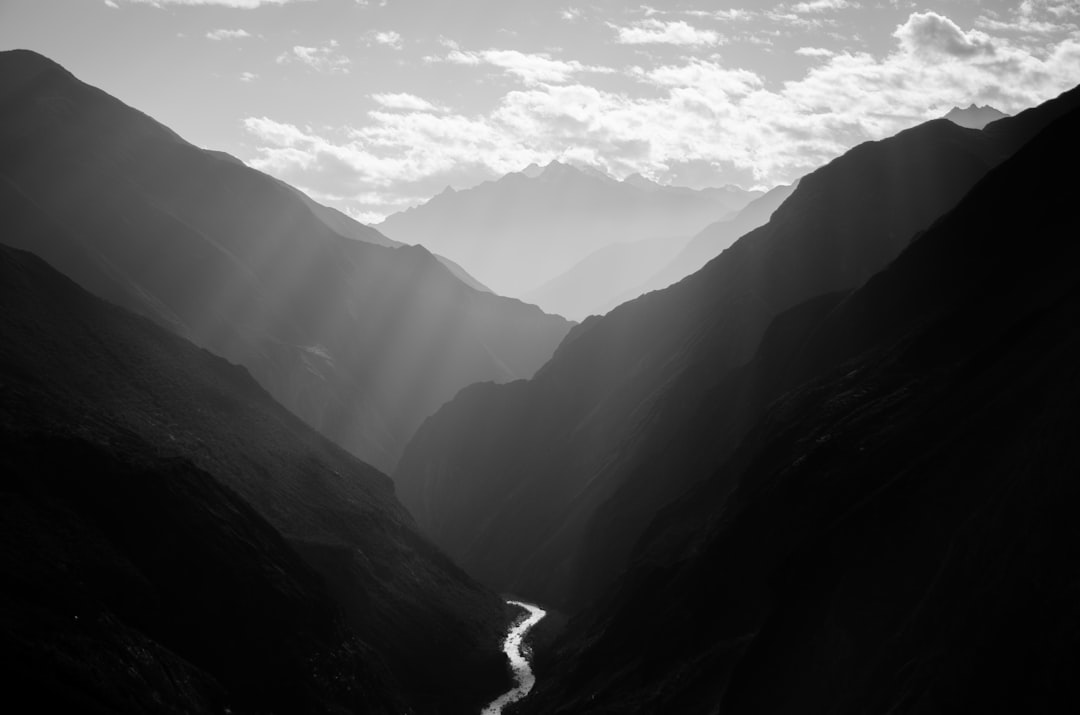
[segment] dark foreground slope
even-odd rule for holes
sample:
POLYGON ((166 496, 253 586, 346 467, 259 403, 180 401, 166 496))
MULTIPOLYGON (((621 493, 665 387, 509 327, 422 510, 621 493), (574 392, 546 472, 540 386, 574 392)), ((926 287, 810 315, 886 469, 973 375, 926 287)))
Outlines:
POLYGON ((212 351, 242 365, 285 406, 361 458, 383 469, 391 469, 411 434, 424 418, 464 386, 479 380, 502 381, 529 376, 548 359, 570 326, 563 318, 543 314, 538 308, 467 287, 423 248, 378 246, 339 235, 292 189, 221 154, 195 148, 158 123, 76 78, 51 61, 27 51, 0 52, 0 218, 4 241, 36 253, 92 292, 151 318, 212 351))
POLYGON ((597 595, 623 568, 628 551, 658 508, 710 472, 732 451, 745 425, 740 414, 715 396, 734 371, 752 358, 772 318, 814 296, 856 288, 898 254, 916 233, 953 206, 978 179, 1077 99, 1077 92, 981 131, 962 129, 947 120, 932 121, 886 140, 863 144, 805 178, 765 225, 749 233, 697 273, 663 291, 653 292, 575 328, 535 379, 499 386, 489 384, 470 386, 425 423, 412 442, 394 476, 403 500, 429 534, 476 576, 500 588, 510 588, 553 602, 580 604, 597 595), (734 418, 723 439, 717 439, 712 426, 734 418))
POLYGON ((262 712, 369 711, 468 712, 499 691, 506 674, 498 645, 504 612, 500 599, 476 585, 415 532, 412 520, 395 499, 390 480, 323 438, 274 401, 246 371, 89 294, 30 254, 0 246, 0 508, 2 512, 2 667, 41 708, 52 701, 79 712, 220 712, 223 706, 262 712))
POLYGON ((723 467, 658 518, 637 550, 635 566, 603 603, 573 624, 574 642, 567 643, 535 704, 537 713, 800 713, 1073 712, 1080 706, 1074 678, 1080 663, 1079 602, 1080 456, 1075 447, 1075 416, 1080 403, 1080 242, 1074 188, 1059 180, 1054 168, 1080 161, 1080 111, 1072 111, 993 172, 884 271, 830 309, 803 309, 804 338, 780 348, 764 345, 747 370, 797 385, 774 402, 723 467))

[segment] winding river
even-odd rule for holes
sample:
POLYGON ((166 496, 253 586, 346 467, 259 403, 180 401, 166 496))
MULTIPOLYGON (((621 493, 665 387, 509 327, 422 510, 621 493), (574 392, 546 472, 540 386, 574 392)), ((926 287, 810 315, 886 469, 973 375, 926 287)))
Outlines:
POLYGON ((491 703, 483 710, 481 715, 500 715, 505 707, 522 699, 530 692, 536 682, 528 658, 530 652, 528 646, 523 641, 529 630, 537 624, 546 615, 546 611, 534 605, 517 601, 507 601, 507 603, 525 609, 526 613, 513 623, 504 641, 503 650, 507 655, 516 680, 516 686, 502 695, 491 703))

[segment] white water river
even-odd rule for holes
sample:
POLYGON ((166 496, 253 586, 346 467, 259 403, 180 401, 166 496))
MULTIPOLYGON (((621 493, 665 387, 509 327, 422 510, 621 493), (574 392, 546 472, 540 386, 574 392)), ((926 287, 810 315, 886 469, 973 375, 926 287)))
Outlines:
POLYGON ((531 653, 529 647, 523 641, 529 630, 537 624, 546 614, 545 610, 531 604, 515 601, 508 601, 507 603, 526 609, 526 613, 513 623, 504 641, 503 650, 508 658, 516 680, 516 686, 499 697, 485 708, 480 715, 501 715, 503 708, 524 698, 534 686, 535 680, 528 658, 531 653))

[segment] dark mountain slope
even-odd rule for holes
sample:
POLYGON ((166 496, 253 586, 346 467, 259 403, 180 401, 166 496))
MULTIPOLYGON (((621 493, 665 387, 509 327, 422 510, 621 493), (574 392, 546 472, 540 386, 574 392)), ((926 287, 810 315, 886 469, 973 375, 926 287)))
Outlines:
POLYGON ((481 580, 555 602, 583 604, 621 571, 627 552, 657 509, 714 469, 737 443, 738 428, 723 442, 693 427, 700 411, 725 413, 725 405, 707 400, 712 391, 754 355, 765 329, 776 315, 814 296, 856 288, 900 252, 914 235, 951 207, 991 167, 1007 156, 1041 123, 1049 122, 1077 100, 1075 92, 978 133, 939 119, 885 140, 862 145, 806 177, 766 225, 748 234, 697 273, 663 291, 653 292, 575 328, 535 379, 502 386, 472 385, 425 423, 412 442, 394 476, 403 500, 429 534, 481 580), (690 444, 682 437, 688 433, 699 438, 690 444))
POLYGON ((1078 661, 1077 605, 1080 486, 1073 425, 1080 400, 1080 279, 1076 272, 1080 226, 1071 188, 1057 180, 1052 167, 1080 160, 1080 109, 1059 120, 973 189, 958 206, 923 234, 891 265, 829 311, 804 309, 803 340, 763 346, 749 370, 780 375, 799 385, 775 401, 720 470, 661 514, 639 546, 633 569, 604 602, 571 626, 576 635, 552 664, 559 675, 535 703, 537 712, 827 713, 1068 712, 1080 706, 1073 683, 1078 661))
POLYGON ((419 247, 390 248, 338 235, 290 188, 219 154, 194 148, 156 122, 78 80, 53 63, 29 51, 0 52, 0 219, 5 227, 4 241, 46 257, 55 267, 95 293, 148 316, 218 354, 244 365, 283 404, 354 453, 382 468, 391 468, 408 438, 424 418, 464 386, 481 379, 501 381, 530 376, 549 356, 570 325, 531 306, 473 290, 452 276, 430 253, 419 247))
POLYGON ((217 710, 224 701, 275 712, 313 712, 334 707, 397 712, 402 701, 425 712, 468 712, 498 691, 506 672, 499 646, 504 608, 497 596, 478 587, 415 531, 388 478, 347 454, 280 406, 243 370, 150 323, 91 296, 30 254, 0 246, 0 422, 4 523, 4 660, 16 663, 35 685, 70 686, 55 696, 100 701, 102 710, 136 712, 156 698, 158 711, 217 710))

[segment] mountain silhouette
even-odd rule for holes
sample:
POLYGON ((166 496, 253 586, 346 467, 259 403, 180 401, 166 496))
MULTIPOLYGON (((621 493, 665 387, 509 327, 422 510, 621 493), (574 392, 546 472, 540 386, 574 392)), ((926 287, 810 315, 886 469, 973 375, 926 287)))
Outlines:
POLYGON ((791 194, 795 188, 795 184, 776 187, 750 202, 732 217, 711 224, 690 239, 673 258, 641 284, 620 296, 610 307, 637 297, 645 293, 666 288, 700 269, 743 235, 767 222, 773 213, 791 194))
POLYGON ((475 712, 506 680, 498 643, 504 618, 501 600, 478 586, 418 534, 387 477, 322 437, 272 399, 244 370, 131 313, 93 297, 31 254, 0 246, 0 467, 3 510, 4 636, 0 641, 6 681, 46 711, 99 712, 220 712, 228 706, 243 712, 403 712, 475 712))
POLYGON ((194 147, 157 122, 78 80, 53 62, 26 50, 0 53, 0 217, 7 228, 3 241, 36 253, 95 294, 147 316, 219 355, 243 365, 281 402, 312 425, 366 461, 386 470, 392 468, 407 440, 423 419, 464 386, 482 379, 503 381, 530 376, 549 356, 571 325, 519 301, 496 297, 463 284, 423 247, 375 245, 376 232, 311 202, 291 188, 228 157, 194 147))
POLYGON ((764 342, 743 376, 775 396, 720 468, 663 511, 637 546, 633 567, 550 659, 531 712, 829 713, 902 712, 1069 712, 1080 706, 1071 676, 1078 665, 1075 633, 1067 627, 1080 613, 1069 593, 1078 578, 1078 459, 1071 426, 1080 390, 1075 367, 1080 357, 1080 281, 1075 270, 1080 226, 1072 190, 1051 168, 1080 158, 1080 110, 1074 89, 1067 112, 984 178, 956 206, 917 237, 899 257, 854 292, 816 298, 778 317, 769 331, 790 338, 764 342))
POLYGON ((963 127, 975 129, 982 129, 989 123, 1010 116, 989 105, 981 106, 972 104, 965 108, 954 107, 943 117, 963 127))
MULTIPOLYGON (((459 263, 480 281, 499 294, 524 298, 526 294, 548 297, 546 292, 530 293, 568 271, 592 253, 613 244, 632 243, 649 239, 674 239, 690 237, 710 223, 731 215, 759 194, 731 187, 698 190, 663 186, 638 176, 620 182, 597 170, 554 161, 544 167, 533 166, 463 191, 447 190, 422 205, 391 215, 377 227, 394 240, 422 245, 459 263)), ((572 314, 585 315, 592 309, 589 295, 575 302, 573 292, 558 297, 559 303, 541 303, 544 310, 555 310, 554 305, 573 304, 572 314)))
POLYGON ((522 296, 524 301, 543 306, 557 314, 579 321, 591 315, 605 313, 618 304, 642 294, 640 288, 646 280, 654 274, 657 266, 671 261, 688 243, 688 239, 647 239, 630 243, 617 243, 596 250, 564 273, 522 296))
POLYGON ((980 178, 1078 101, 1076 91, 1015 117, 997 121, 980 132, 937 119, 884 140, 862 144, 804 178, 766 224, 747 234, 698 272, 667 289, 650 293, 576 327, 534 379, 501 385, 482 384, 469 387, 425 422, 410 444, 394 475, 400 496, 427 532, 471 573, 492 586, 575 608, 591 601, 621 573, 633 545, 659 508, 680 496, 731 454, 748 423, 738 408, 715 398, 739 378, 737 370, 754 356, 773 319, 813 297, 856 288, 898 255, 915 235, 956 204, 980 178))

